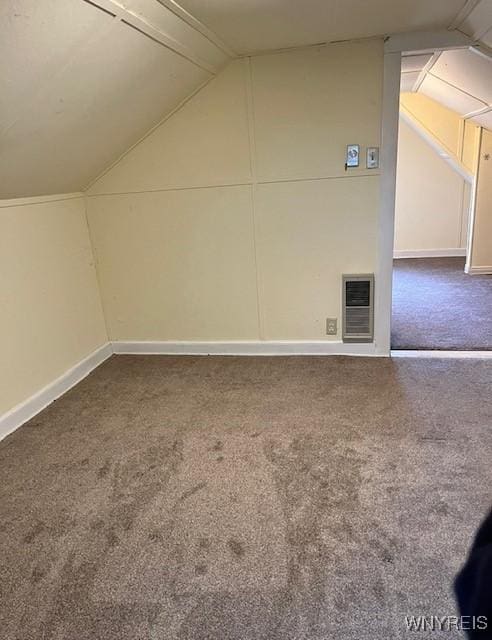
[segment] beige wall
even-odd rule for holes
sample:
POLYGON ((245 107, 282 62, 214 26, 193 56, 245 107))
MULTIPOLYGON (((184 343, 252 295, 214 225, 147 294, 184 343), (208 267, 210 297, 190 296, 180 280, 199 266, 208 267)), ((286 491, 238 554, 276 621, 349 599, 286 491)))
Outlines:
POLYGON ((380 145, 383 48, 381 40, 319 47, 235 61, 96 182, 87 194, 88 215, 97 258, 104 307, 111 339, 119 340, 334 339, 325 335, 326 316, 340 317, 341 273, 374 271, 376 267, 379 171, 361 168, 344 172, 346 144, 359 143, 364 157, 366 146, 380 145))
POLYGON ((480 127, 469 121, 465 121, 460 115, 421 93, 402 93, 400 99, 401 109, 420 125, 436 142, 448 152, 451 157, 461 165, 463 169, 473 174, 476 172, 480 127))
POLYGON ((38 391, 107 341, 87 225, 83 198, 66 199, 61 196, 45 201, 0 201, 0 341, 1 362, 0 373, 0 415, 38 391))
POLYGON ((395 220, 395 251, 413 251, 417 252, 466 248, 466 233, 469 207, 470 188, 464 179, 445 162, 431 146, 404 120, 400 117, 395 220))
POLYGON ((478 270, 492 274, 492 131, 483 128, 482 134, 477 183, 473 238, 470 260, 471 271, 478 270))

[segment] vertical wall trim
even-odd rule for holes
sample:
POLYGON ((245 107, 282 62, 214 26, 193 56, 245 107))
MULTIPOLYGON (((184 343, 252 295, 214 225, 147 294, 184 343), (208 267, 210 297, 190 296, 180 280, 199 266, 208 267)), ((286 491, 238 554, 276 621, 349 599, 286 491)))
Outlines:
POLYGON ((479 137, 477 151, 475 176, 472 185, 470 200, 470 209, 468 225, 467 250, 465 268, 465 272, 470 274, 473 260, 473 249, 476 206, 476 200, 479 176, 479 170, 482 142, 482 137, 483 129, 479 128, 479 137))
POLYGON ((246 58, 246 87, 249 151, 250 169, 252 181, 251 188, 252 222, 254 249, 257 302, 258 328, 258 332, 260 340, 265 340, 264 326, 262 309, 261 282, 258 251, 258 235, 256 210, 257 190, 258 182, 256 164, 256 143, 254 114, 253 75, 251 57, 246 58))
POLYGON ((378 236, 378 268, 375 286, 375 342, 378 354, 390 356, 391 332, 392 286, 394 235, 394 227, 398 138, 399 106, 401 66, 401 52, 391 52, 384 54, 381 148, 380 206, 378 236))

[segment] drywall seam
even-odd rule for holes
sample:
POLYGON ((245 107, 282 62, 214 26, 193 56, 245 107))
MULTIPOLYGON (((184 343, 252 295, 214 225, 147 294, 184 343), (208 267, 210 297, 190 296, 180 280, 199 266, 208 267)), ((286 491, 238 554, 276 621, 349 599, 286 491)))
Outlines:
POLYGON ((83 192, 73 192, 73 193, 50 195, 44 195, 10 199, 0 200, 0 208, 11 208, 29 205, 64 201, 74 199, 85 197, 83 192))
POLYGON ((87 205, 87 199, 84 195, 84 213, 85 219, 89 240, 96 278, 99 300, 101 309, 101 313, 103 317, 107 341, 109 341, 110 337, 108 324, 106 316, 106 311, 103 300, 101 283, 100 279, 97 253, 88 218, 87 205))
POLYGON ((254 254, 256 284, 257 304, 258 330, 259 337, 263 340, 265 335, 264 326, 264 320, 262 310, 262 294, 261 285, 260 262, 258 254, 258 229, 256 205, 257 195, 256 143, 256 137, 254 115, 254 107, 253 84, 251 57, 246 58, 245 73, 246 97, 246 104, 248 127, 249 153, 250 170, 252 179, 251 186, 252 226, 253 232, 254 254))
POLYGON ((318 42, 313 44, 297 45, 272 49, 245 52, 236 54, 236 59, 242 59, 250 57, 254 57, 254 58, 295 52, 299 51, 300 52, 311 49, 331 47, 338 45, 364 43, 370 41, 385 39, 385 34, 379 34, 377 35, 364 37, 343 39, 341 40, 318 42))
MULTIPOLYGON (((126 150, 112 163, 100 173, 92 180, 88 184, 82 191, 87 192, 92 186, 112 169, 120 162, 134 149, 172 116, 184 107, 186 103, 190 100, 216 77, 216 75, 211 75, 208 79, 203 82, 199 87, 181 101, 172 111, 167 114, 155 125, 149 130, 138 140, 126 150)), ((100 194, 91 194, 95 196, 100 194)))
POLYGON ((4 438, 33 417, 82 380, 90 373, 113 354, 112 345, 108 342, 100 347, 29 398, 16 406, 0 417, 0 440, 4 438))
MULTIPOLYGON (((127 195, 133 195, 149 193, 154 193, 208 189, 248 186, 253 185, 253 180, 231 183, 199 184, 191 186, 178 186, 153 189, 146 189, 130 191, 123 191, 103 193, 82 193, 82 195, 88 198, 94 198, 127 195)), ((320 181, 346 179, 355 179, 365 177, 380 177, 380 172, 371 171, 373 172, 362 172, 355 174, 341 174, 337 175, 295 178, 284 178, 264 181, 260 180, 255 181, 257 185, 265 185, 285 183, 311 182, 320 181)))

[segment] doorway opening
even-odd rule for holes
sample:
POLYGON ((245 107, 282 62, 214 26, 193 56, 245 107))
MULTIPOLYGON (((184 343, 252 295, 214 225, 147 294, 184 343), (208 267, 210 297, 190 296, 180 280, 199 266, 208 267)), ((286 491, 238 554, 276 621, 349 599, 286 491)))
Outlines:
POLYGON ((403 54, 402 63, 395 215, 391 348, 395 350, 435 350, 492 351, 492 159, 492 59, 471 47, 443 51, 403 54))

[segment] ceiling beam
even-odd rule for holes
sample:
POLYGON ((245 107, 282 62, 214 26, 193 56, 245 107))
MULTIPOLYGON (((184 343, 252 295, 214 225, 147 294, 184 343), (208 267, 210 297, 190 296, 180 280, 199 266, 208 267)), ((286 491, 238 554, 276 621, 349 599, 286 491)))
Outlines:
POLYGON ((492 110, 492 106, 489 105, 475 111, 470 112, 461 116, 465 119, 470 119, 477 116, 482 115, 491 111, 492 110))
POLYGON ((467 0, 462 8, 455 17, 447 29, 453 30, 459 27, 468 17, 481 1, 482 0, 467 0))
POLYGON ((237 56, 236 52, 226 43, 222 40, 210 29, 199 20, 173 0, 156 0, 162 5, 166 7, 170 11, 180 18, 190 26, 200 33, 218 47, 228 56, 232 58, 237 56))
POLYGON ((420 73, 417 79, 413 88, 413 92, 417 92, 424 80, 427 74, 432 68, 436 63, 440 56, 443 51, 435 52, 431 58, 423 68, 420 73))
POLYGON ((390 35, 385 38, 385 53, 423 52, 422 53, 447 50, 447 49, 466 48, 475 44, 474 40, 465 34, 458 31, 441 30, 443 31, 410 32, 390 35))
MULTIPOLYGON (((125 8, 115 0, 82 0, 100 9, 113 16, 117 20, 126 25, 133 28, 158 43, 191 62, 202 69, 214 75, 218 73, 221 68, 205 60, 194 52, 191 46, 177 40, 140 16, 125 8)), ((205 37, 210 46, 217 47, 217 45, 201 33, 202 37, 205 37)), ((163 4, 163 11, 167 10, 163 4)))

